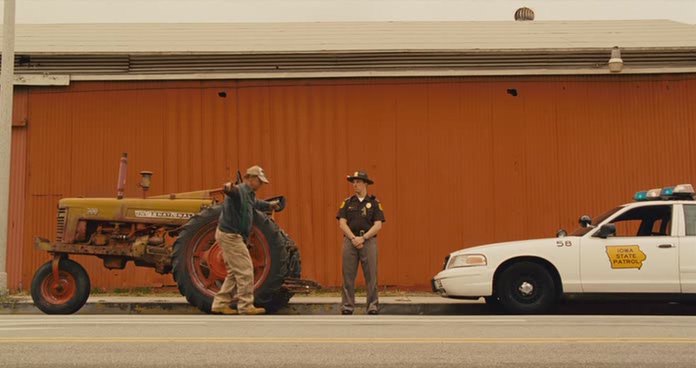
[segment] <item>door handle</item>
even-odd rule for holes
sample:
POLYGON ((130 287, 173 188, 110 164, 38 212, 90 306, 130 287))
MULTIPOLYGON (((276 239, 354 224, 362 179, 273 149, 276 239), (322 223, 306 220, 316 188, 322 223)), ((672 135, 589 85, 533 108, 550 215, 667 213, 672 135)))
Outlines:
POLYGON ((671 244, 662 244, 658 245, 658 248, 671 248, 674 246, 671 244))

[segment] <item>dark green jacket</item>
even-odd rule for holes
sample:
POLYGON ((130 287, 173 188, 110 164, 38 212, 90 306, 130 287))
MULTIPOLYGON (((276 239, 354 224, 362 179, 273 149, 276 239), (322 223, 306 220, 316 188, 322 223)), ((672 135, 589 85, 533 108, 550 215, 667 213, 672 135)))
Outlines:
POLYGON ((262 211, 268 211, 272 208, 270 203, 262 200, 256 200, 255 193, 246 183, 242 183, 225 190, 226 195, 224 200, 220 217, 218 227, 222 232, 239 234, 246 240, 249 236, 251 231, 253 219, 253 212, 255 208, 262 211))

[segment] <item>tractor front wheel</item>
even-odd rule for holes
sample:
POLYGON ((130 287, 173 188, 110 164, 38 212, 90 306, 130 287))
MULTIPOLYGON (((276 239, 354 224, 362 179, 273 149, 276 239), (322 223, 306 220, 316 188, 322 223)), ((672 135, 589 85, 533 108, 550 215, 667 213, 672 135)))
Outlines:
POLYGON ((58 264, 58 276, 56 278, 53 272, 52 262, 47 262, 38 269, 33 278, 31 285, 31 293, 35 306, 43 312, 47 314, 71 314, 77 312, 86 302, 89 296, 91 287, 88 275, 84 268, 78 263, 63 257, 58 264))

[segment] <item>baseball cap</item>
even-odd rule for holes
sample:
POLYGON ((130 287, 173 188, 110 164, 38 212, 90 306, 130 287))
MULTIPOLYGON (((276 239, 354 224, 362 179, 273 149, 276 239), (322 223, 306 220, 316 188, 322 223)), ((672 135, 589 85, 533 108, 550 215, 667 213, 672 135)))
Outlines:
POLYGON ((270 183, 268 179, 266 177, 263 169, 259 166, 255 165, 247 169, 246 174, 246 175, 259 177, 258 178, 264 183, 270 183))

